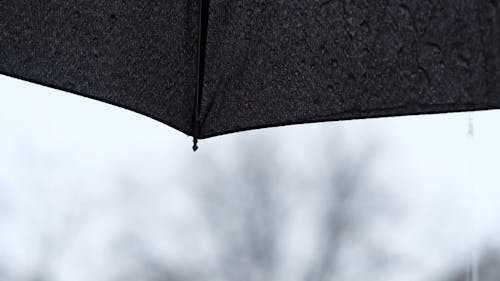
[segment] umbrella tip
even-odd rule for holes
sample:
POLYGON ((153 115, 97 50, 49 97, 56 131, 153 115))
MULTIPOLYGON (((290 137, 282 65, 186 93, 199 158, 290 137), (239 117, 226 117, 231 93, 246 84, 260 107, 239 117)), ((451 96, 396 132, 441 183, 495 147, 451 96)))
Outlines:
POLYGON ((199 147, 198 146, 198 140, 197 138, 193 138, 193 146, 192 148, 195 153, 197 151, 199 147))

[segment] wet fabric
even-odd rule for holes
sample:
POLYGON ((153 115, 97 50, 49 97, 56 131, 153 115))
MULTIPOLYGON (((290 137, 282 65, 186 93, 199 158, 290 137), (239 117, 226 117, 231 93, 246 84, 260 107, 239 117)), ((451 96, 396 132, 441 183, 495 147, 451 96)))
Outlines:
MULTIPOLYGON (((500 108, 500 34, 499 1, 475 0, 389 0, 383 1, 311 0, 264 1, 260 0, 210 0, 202 93, 199 110, 200 138, 257 128, 311 122, 489 109, 500 108)), ((190 135, 193 131, 193 111, 196 99, 199 14, 199 1, 159 0, 138 1, 57 0, 47 1, 3 0, 0 4, 0 73, 107 102, 151 117, 190 135)))

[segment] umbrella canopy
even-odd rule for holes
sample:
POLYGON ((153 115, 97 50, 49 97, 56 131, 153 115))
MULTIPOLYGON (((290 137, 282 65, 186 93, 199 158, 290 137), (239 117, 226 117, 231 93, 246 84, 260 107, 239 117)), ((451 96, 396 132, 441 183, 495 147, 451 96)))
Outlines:
POLYGON ((53 0, 49 1, 3 0, 0 4, 0 73, 60 89, 120 106, 149 116, 197 138, 205 138, 232 132, 264 127, 322 121, 500 108, 500 30, 499 1, 475 0, 387 0, 383 1, 311 0, 266 1, 260 0, 131 0, 53 0))

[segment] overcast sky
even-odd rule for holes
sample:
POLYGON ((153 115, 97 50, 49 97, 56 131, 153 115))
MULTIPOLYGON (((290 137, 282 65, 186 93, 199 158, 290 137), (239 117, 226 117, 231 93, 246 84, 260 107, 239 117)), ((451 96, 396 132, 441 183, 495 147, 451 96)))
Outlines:
MULTIPOLYGON (((163 124, 129 111, 85 98, 6 77, 0 75, 0 254, 0 263, 9 259, 8 267, 23 268, 34 263, 30 252, 38 241, 30 228, 34 224, 51 225, 51 215, 72 204, 86 204, 80 201, 104 200, 117 194, 117 188, 123 188, 115 179, 120 176, 140 182, 146 188, 171 177, 167 185, 173 188, 185 185, 178 175, 191 168, 194 181, 198 170, 192 164, 209 156, 217 158, 223 163, 230 163, 236 149, 243 149, 234 144, 245 139, 260 140, 274 139, 280 151, 289 153, 285 161, 294 163, 305 174, 313 176, 319 167, 315 165, 315 148, 329 134, 339 134, 354 154, 369 142, 379 149, 377 165, 373 172, 377 181, 390 189, 391 196, 405 203, 405 219, 381 234, 387 236, 388 248, 394 248, 397 253, 421 261, 421 267, 401 272, 393 272, 383 280, 414 280, 434 274, 439 268, 468 258, 468 254, 486 245, 499 248, 500 215, 500 111, 428 115, 300 125, 251 131, 201 140, 199 153, 192 153, 190 138, 163 124), (49 210, 49 216, 40 216, 39 209, 49 210)), ((83 238, 86 249, 76 248, 90 256, 96 255, 109 231, 109 224, 97 225, 83 238)), ((193 207, 189 199, 180 192, 170 197, 165 211, 192 217, 193 207)), ((74 280, 78 267, 67 265, 67 272, 57 273, 60 280, 74 280)), ((93 266, 95 280, 106 280, 97 272, 104 261, 94 261, 93 266)), ((178 223, 174 215, 171 223, 178 223)))

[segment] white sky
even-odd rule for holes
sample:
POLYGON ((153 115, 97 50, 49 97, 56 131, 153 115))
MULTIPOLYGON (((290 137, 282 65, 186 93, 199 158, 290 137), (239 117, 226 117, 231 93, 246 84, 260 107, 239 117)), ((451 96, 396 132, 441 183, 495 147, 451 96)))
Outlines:
MULTIPOLYGON (((405 202, 405 219, 389 231, 380 231, 390 242, 387 246, 413 259, 420 259, 421 267, 394 273, 383 280, 420 280, 416 276, 431 276, 440 267, 457 261, 457 256, 467 258, 471 245, 487 243, 499 249, 500 215, 500 111, 428 115, 300 125, 245 132, 203 140, 197 153, 191 152, 191 139, 169 127, 145 117, 110 105, 10 78, 0 75, 0 195, 0 226, 0 254, 0 265, 3 257, 19 262, 19 266, 30 264, 29 243, 35 243, 29 228, 31 224, 58 224, 38 215, 35 205, 44 202, 50 213, 73 204, 87 204, 78 199, 107 201, 107 196, 115 196, 116 174, 141 182, 145 189, 172 176, 169 186, 183 186, 175 175, 206 156, 213 155, 230 164, 236 140, 267 138, 277 139, 279 148, 290 153, 288 161, 297 162, 306 174, 314 175, 317 167, 312 165, 315 146, 325 134, 341 133, 354 152, 365 144, 367 139, 374 139, 382 149, 375 173, 378 180, 390 186, 392 196, 405 202), (36 188, 43 182, 57 193, 68 193, 54 199, 53 194, 36 188), (468 136, 469 126, 473 126, 474 136, 468 136), (68 203, 68 197, 76 200, 68 203)), ((96 223, 87 236, 90 241, 84 242, 91 257, 107 240, 101 236, 110 228, 104 217, 102 224, 96 223)), ((180 192, 164 207, 166 212, 189 214, 194 208, 190 199, 180 192)), ((96 271, 107 262, 97 260, 92 263, 96 271)), ((63 273, 58 277, 62 280, 73 273, 63 273)))

